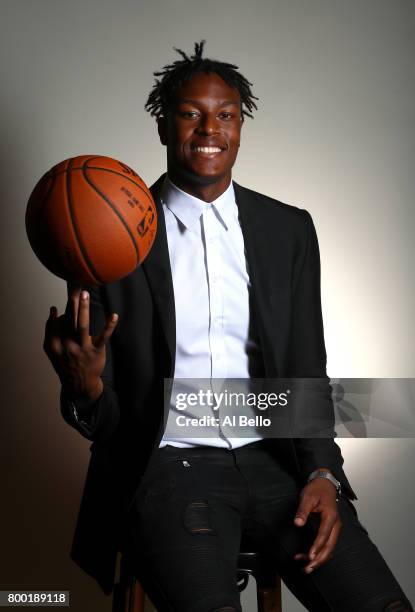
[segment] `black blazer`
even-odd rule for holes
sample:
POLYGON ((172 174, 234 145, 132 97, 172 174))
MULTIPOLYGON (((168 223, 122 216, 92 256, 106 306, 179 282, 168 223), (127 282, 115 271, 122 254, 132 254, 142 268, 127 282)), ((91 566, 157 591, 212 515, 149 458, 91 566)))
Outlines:
MULTIPOLYGON (((66 421, 92 442, 90 462, 71 552, 74 561, 97 580, 105 593, 110 594, 113 587, 116 557, 124 538, 123 525, 151 453, 157 447, 163 432, 164 379, 174 376, 175 340, 175 305, 164 216, 159 196, 164 174, 151 188, 158 211, 158 229, 153 247, 144 263, 123 279, 97 288, 89 286, 91 309, 90 332, 93 336, 102 330, 107 315, 113 311, 119 314, 118 324, 107 346, 107 362, 103 373, 104 391, 98 401, 90 408, 75 400, 76 411, 63 388, 61 394, 61 410, 66 421)), ((312 219, 308 212, 245 188, 234 182, 235 191, 252 285, 253 301, 266 378, 305 377, 326 379, 326 360, 320 298, 320 265, 318 243, 312 219)), ((272 441, 278 456, 301 483, 318 467, 329 467, 342 484, 343 491, 350 499, 357 499, 342 469, 343 459, 339 448, 332 438, 279 438, 272 441)))

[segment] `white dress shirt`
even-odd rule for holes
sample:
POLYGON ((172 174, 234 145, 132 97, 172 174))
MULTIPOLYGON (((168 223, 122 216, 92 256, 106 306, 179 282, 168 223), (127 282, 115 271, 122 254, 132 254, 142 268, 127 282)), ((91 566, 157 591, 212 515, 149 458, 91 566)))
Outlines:
MULTIPOLYGON (((176 320, 176 353, 174 379, 220 379, 231 378, 246 379, 259 374, 262 361, 262 357, 250 317, 250 282, 245 255, 243 237, 238 217, 238 213, 232 180, 226 191, 211 203, 207 203, 181 190, 166 176, 161 193, 161 197, 165 219, 174 291, 176 320)), ((251 438, 229 438, 220 426, 210 428, 209 436, 184 438, 175 436, 176 428, 172 426, 173 420, 178 413, 173 403, 169 410, 168 421, 160 446, 171 445, 182 447, 203 446, 207 445, 228 448, 235 448, 262 438, 257 435, 251 438)))

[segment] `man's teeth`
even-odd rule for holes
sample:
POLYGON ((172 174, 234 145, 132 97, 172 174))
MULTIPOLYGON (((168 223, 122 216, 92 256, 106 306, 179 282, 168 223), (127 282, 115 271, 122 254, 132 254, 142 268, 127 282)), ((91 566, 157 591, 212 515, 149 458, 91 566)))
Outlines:
POLYGON ((200 153, 214 153, 221 152, 221 148, 219 147, 194 147, 193 150, 200 153))

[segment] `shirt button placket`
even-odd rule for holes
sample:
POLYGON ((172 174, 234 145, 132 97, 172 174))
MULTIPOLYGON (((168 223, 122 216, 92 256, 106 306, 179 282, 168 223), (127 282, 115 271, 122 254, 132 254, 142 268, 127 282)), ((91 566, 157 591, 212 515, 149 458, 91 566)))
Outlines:
POLYGON ((222 280, 220 275, 221 271, 221 267, 219 243, 219 239, 217 234, 216 219, 214 213, 210 208, 204 211, 204 221, 206 245, 207 270, 209 283, 210 305, 210 326, 209 333, 212 358, 212 378, 221 378, 226 377, 226 362, 224 349, 223 326, 221 325, 223 309, 223 293, 222 280))

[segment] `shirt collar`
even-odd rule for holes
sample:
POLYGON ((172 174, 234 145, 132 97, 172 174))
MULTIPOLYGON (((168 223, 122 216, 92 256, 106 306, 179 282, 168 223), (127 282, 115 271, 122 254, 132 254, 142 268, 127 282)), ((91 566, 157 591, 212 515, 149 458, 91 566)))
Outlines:
POLYGON ((226 231, 234 218, 234 214, 236 207, 233 181, 231 181, 227 189, 215 200, 210 203, 207 203, 185 192, 175 185, 166 174, 161 193, 161 201, 188 230, 197 229, 201 214, 206 210, 213 209, 217 218, 224 226, 226 231))

